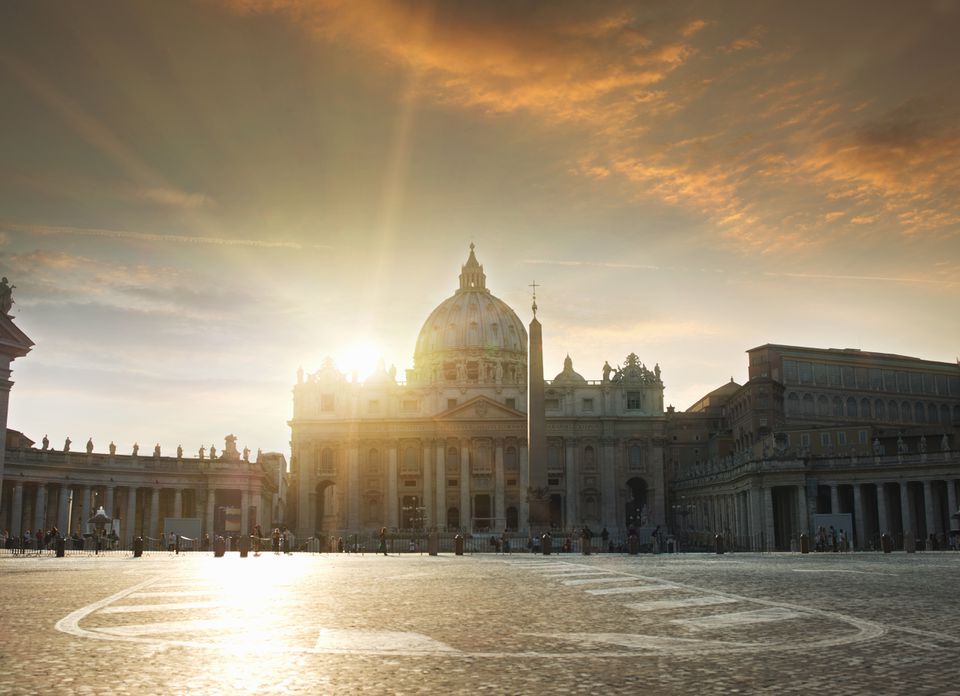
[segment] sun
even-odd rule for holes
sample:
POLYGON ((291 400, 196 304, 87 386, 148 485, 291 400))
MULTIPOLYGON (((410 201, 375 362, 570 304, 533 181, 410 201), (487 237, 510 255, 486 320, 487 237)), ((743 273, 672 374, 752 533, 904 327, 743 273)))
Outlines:
POLYGON ((383 357, 383 350, 376 341, 369 339, 356 339, 345 344, 332 355, 337 369, 351 377, 353 373, 357 375, 357 379, 362 382, 373 373, 376 368, 378 360, 383 357))

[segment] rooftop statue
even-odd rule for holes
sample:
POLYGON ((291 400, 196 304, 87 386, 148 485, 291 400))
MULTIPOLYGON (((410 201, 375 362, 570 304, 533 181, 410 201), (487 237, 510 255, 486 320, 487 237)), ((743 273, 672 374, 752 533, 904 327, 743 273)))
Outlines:
POLYGON ((9 315, 13 304, 12 295, 12 290, 17 286, 10 285, 7 278, 3 277, 0 281, 0 310, 4 314, 9 315))
POLYGON ((68 436, 65 440, 64 447, 64 452, 68 452, 70 451, 71 441, 69 437, 68 436))
POLYGON ((155 446, 154 451, 154 457, 160 457, 161 455, 161 449, 159 444, 158 442, 155 446))
POLYGON ((178 445, 177 450, 177 457, 178 459, 182 458, 183 452, 182 445, 178 445))
POLYGON ((91 436, 86 444, 86 452, 89 454, 93 453, 94 445, 92 441, 92 438, 91 436))
POLYGON ((132 451, 133 456, 137 456, 138 455, 139 447, 138 443, 135 442, 133 446, 132 451))
POLYGON ((42 439, 42 449, 46 451, 49 447, 49 440, 47 435, 46 436, 46 433, 42 439))
POLYGON ((109 452, 111 455, 115 455, 116 451, 116 446, 115 444, 112 440, 109 445, 109 452))

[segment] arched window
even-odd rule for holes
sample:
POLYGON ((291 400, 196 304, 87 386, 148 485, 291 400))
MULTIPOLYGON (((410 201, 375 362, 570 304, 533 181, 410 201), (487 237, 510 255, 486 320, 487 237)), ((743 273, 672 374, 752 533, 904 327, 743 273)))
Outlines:
POLYGON ((411 446, 407 446, 403 452, 403 458, 401 466, 401 474, 406 475, 415 475, 419 473, 419 466, 417 449, 411 446))
POLYGON ((860 403, 860 416, 865 419, 871 418, 870 402, 868 398, 863 398, 860 403))
POLYGON ((960 423, 960 405, 953 405, 953 424, 957 424, 960 423))
POLYGON ((852 397, 848 397, 846 404, 846 416, 849 418, 854 418, 858 417, 857 401, 852 397))
POLYGON ((446 473, 456 475, 459 471, 459 451, 454 447, 448 447, 446 454, 446 473))
POLYGON ((334 461, 333 451, 329 448, 324 448, 321 453, 321 474, 331 475, 336 473, 334 461))
POLYGON ((915 406, 914 415, 914 420, 918 423, 922 423, 926 421, 926 414, 924 406, 921 402, 916 402, 915 406))
POLYGON ((898 406, 897 402, 891 400, 888 402, 889 418, 890 421, 895 422, 900 420, 899 406, 898 406))
POLYGON ((377 449, 370 449, 368 454, 367 463, 367 473, 374 476, 379 475, 380 471, 379 453, 377 449))
POLYGON ((939 414, 937 406, 934 404, 928 404, 927 408, 928 416, 928 422, 933 423, 939 423, 939 414))
POLYGON ((950 410, 948 405, 944 404, 940 408, 940 422, 944 425, 950 425, 950 410))
POLYGON ((628 450, 629 468, 631 470, 642 470, 642 448, 638 445, 631 445, 628 450))
POLYGON ((820 416, 828 416, 830 413, 830 407, 828 398, 824 395, 819 395, 817 399, 817 414, 820 416))
POLYGON ((902 401, 900 409, 900 417, 903 422, 911 422, 912 418, 912 410, 909 403, 905 401, 902 401))
POLYGON ((592 472, 596 471, 596 465, 594 449, 592 446, 585 446, 583 454, 583 470, 587 472, 592 472))
POLYGON ((807 393, 803 395, 802 402, 802 411, 804 416, 814 416, 814 400, 812 394, 807 393))
POLYGON ((504 470, 510 472, 515 472, 519 470, 517 452, 516 448, 512 446, 507 446, 504 451, 504 470))
POLYGON ((843 404, 843 400, 839 397, 833 397, 833 416, 839 417, 843 417, 844 413, 843 404))
POLYGON ((799 396, 795 393, 790 393, 787 397, 787 414, 793 416, 800 416, 800 403, 799 396))
POLYGON ((874 414, 877 420, 884 421, 886 420, 886 411, 885 406, 883 401, 877 398, 874 403, 874 414))

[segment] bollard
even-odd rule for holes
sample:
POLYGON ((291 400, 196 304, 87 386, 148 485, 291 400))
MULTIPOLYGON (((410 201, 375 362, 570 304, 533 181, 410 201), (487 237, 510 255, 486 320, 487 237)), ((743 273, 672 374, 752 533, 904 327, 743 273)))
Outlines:
POLYGON ((56 557, 61 558, 65 556, 65 541, 63 537, 58 536, 55 541, 55 553, 56 557))
POLYGON ((800 533, 800 550, 801 554, 805 554, 809 553, 809 539, 806 533, 800 533))
POLYGON ((543 555, 551 555, 552 551, 552 536, 548 533, 544 533, 541 538, 541 547, 543 555))
POLYGON ((428 554, 431 556, 437 556, 439 549, 439 542, 438 535, 436 531, 431 531, 428 536, 428 554))
POLYGON ((250 535, 243 535, 239 537, 238 550, 239 548, 239 554, 241 558, 247 558, 250 547, 250 535))
POLYGON ((634 556, 638 555, 639 551, 639 537, 635 534, 628 536, 627 549, 628 547, 628 554, 634 556))
POLYGON ((226 542, 223 536, 216 536, 214 543, 214 557, 223 557, 225 553, 226 549, 226 542))
POLYGON ((714 538, 715 544, 715 550, 716 554, 721 555, 724 553, 723 539, 722 535, 718 534, 714 538))
POLYGON ((883 553, 888 554, 892 552, 892 541, 889 535, 885 533, 881 537, 881 546, 883 553))
POLYGON ((458 534, 454 538, 454 547, 455 555, 462 556, 464 552, 464 539, 462 535, 458 534))
POLYGON ((904 534, 904 551, 909 554, 915 553, 917 549, 916 539, 912 533, 904 534))
POLYGON ((133 546, 133 557, 136 558, 142 557, 143 553, 143 540, 142 536, 139 536, 134 539, 133 546))

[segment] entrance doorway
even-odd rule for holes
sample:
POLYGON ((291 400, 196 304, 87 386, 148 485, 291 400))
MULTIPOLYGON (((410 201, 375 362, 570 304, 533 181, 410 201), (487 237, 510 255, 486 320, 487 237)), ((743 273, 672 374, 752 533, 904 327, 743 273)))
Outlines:
POLYGON ((638 528, 644 526, 647 513, 648 486, 645 480, 639 477, 635 477, 630 479, 626 482, 630 495, 625 507, 625 521, 628 528, 638 528))
POLYGON ((491 498, 489 494, 478 494, 474 496, 474 512, 473 529, 477 531, 485 531, 490 529, 492 525, 492 511, 491 498))

